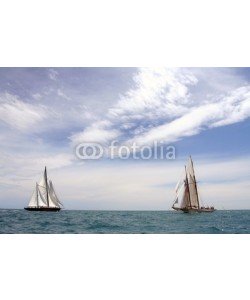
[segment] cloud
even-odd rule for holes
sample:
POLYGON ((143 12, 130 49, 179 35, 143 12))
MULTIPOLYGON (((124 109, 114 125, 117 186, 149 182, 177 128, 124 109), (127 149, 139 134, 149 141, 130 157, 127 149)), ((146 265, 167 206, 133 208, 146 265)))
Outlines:
POLYGON ((48 74, 49 78, 54 81, 56 81, 59 73, 54 69, 49 69, 48 74))
POLYGON ((58 88, 57 93, 58 96, 63 98, 67 100, 71 100, 71 98, 64 93, 60 88, 59 90, 58 88))
POLYGON ((33 131, 34 127, 41 123, 46 117, 46 113, 45 108, 41 106, 37 106, 21 101, 17 96, 6 93, 0 95, 0 120, 6 124, 10 127, 17 129, 21 131, 33 131))
POLYGON ((109 117, 129 117, 129 119, 138 119, 138 115, 142 115, 142 117, 152 119, 159 117, 172 117, 180 114, 181 113, 180 109, 176 110, 176 104, 180 108, 183 104, 183 109, 188 104, 190 96, 188 90, 188 86, 198 83, 196 77, 192 75, 192 73, 187 70, 181 69, 172 69, 162 68, 154 69, 142 68, 134 77, 135 87, 127 92, 118 102, 114 107, 109 109, 109 117))
MULTIPOLYGON (((123 95, 121 95, 117 103, 112 106, 102 120, 85 128, 82 132, 74 134, 70 139, 75 143, 80 143, 84 141, 107 142, 114 139, 119 139, 121 143, 128 144, 136 143, 142 145, 151 145, 155 141, 164 141, 167 143, 172 143, 185 137, 195 135, 204 130, 215 127, 223 126, 242 121, 250 116, 250 85, 241 86, 233 89, 227 86, 223 80, 221 85, 213 81, 211 85, 209 77, 205 78, 198 72, 194 72, 190 69, 171 69, 163 68, 155 69, 141 68, 134 77, 134 86, 123 95), (199 75, 201 79, 202 92, 199 93, 199 75), (228 93, 221 93, 222 85, 228 93), (203 89, 210 93, 204 94, 203 89)), ((231 83, 233 76, 230 72, 224 71, 231 83)), ((237 84, 241 82, 235 75, 237 84)), ((219 71, 220 76, 223 74, 219 71)))
POLYGON ((218 118, 218 120, 210 125, 210 127, 216 127, 228 125, 235 123, 240 122, 244 120, 250 116, 250 86, 246 86, 237 89, 228 95, 228 96, 221 100, 221 101, 218 105, 218 109, 220 109, 221 110, 217 112, 218 118))
POLYGON ((114 129, 109 129, 109 126, 112 124, 108 121, 100 121, 95 123, 91 126, 87 127, 87 129, 82 132, 74 134, 70 138, 74 145, 80 142, 95 142, 97 141, 104 144, 111 140, 116 139, 120 134, 118 130, 114 129))
POLYGON ((1 152, 0 160, 1 170, 0 174, 4 174, 4 180, 9 179, 9 186, 13 183, 21 182, 25 179, 30 178, 36 174, 40 174, 46 165, 50 170, 59 169, 71 165, 75 159, 73 154, 65 153, 61 153, 57 154, 53 153, 49 154, 45 154, 40 152, 32 153, 7 153, 1 152))
POLYGON ((36 100, 38 100, 42 99, 42 95, 39 93, 35 93, 31 96, 36 100))
POLYGON ((227 96, 222 98, 218 101, 207 104, 200 105, 199 107, 193 107, 189 109, 189 112, 171 122, 156 127, 150 130, 141 136, 133 138, 129 143, 135 142, 138 144, 151 144, 156 140, 160 140, 169 143, 174 142, 184 137, 197 134, 201 131, 210 128, 223 126, 242 121, 250 116, 250 86, 238 88, 227 96))
MULTIPOLYGON (((10 136, 10 130, 17 130, 25 136, 25 134, 34 133, 47 133, 51 134, 52 130, 51 129, 59 131, 70 130, 71 127, 76 126, 82 126, 86 123, 96 120, 96 116, 89 109, 86 105, 80 104, 75 104, 70 101, 71 99, 58 88, 57 95, 66 100, 68 102, 62 101, 52 101, 50 98, 50 102, 43 102, 43 95, 39 93, 32 94, 31 97, 37 101, 32 101, 28 98, 22 98, 15 94, 5 93, 0 94, 0 122, 4 123, 7 129, 0 128, 2 131, 2 135, 0 139, 4 136, 10 136)), ((67 141, 67 136, 65 136, 65 140, 67 141)))
POLYGON ((137 123, 142 122, 141 128, 144 132, 145 122, 153 122, 146 126, 150 126, 162 118, 172 118, 178 116, 187 110, 186 106, 189 100, 188 86, 196 84, 197 79, 188 70, 176 69, 165 69, 167 68, 153 69, 143 68, 138 71, 134 77, 135 87, 129 90, 125 95, 121 95, 117 103, 110 108, 107 113, 105 118, 99 122, 88 127, 81 133, 75 134, 70 138, 76 143, 84 141, 83 138, 89 138, 93 132, 93 137, 101 138, 95 142, 102 142, 104 136, 106 142, 116 137, 122 136, 125 130, 129 128, 138 132, 137 123), (99 128, 97 133, 97 128, 99 128))

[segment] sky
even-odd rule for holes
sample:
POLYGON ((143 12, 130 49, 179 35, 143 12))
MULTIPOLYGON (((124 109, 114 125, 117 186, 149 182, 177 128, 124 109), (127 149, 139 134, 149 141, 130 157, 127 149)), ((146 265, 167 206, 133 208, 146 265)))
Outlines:
POLYGON ((0 208, 22 208, 27 205, 36 183, 40 179, 45 165, 59 197, 66 209, 157 210, 169 210, 174 200, 174 189, 181 175, 188 156, 192 155, 194 161, 200 196, 202 203, 214 206, 219 209, 250 209, 250 157, 249 153, 250 141, 249 137, 250 125, 250 68, 50 68, 0 68, 0 208), (118 145, 130 146, 135 143, 141 147, 152 147, 156 141, 165 146, 173 145, 176 150, 175 160, 159 159, 112 159, 106 154, 100 160, 80 160, 75 153, 76 146, 84 142, 99 142, 106 150, 112 141, 116 141, 118 145))

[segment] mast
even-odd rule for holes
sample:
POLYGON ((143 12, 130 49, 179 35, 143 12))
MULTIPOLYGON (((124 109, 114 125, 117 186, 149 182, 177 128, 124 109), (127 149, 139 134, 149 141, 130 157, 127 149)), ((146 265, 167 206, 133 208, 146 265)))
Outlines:
POLYGON ((186 181, 188 191, 188 195, 190 206, 191 207, 192 207, 190 195, 189 184, 187 175, 186 166, 185 167, 186 181))
POLYGON ((192 165, 193 171, 194 177, 193 175, 194 179, 195 189, 196 191, 198 204, 198 208, 200 208, 199 197, 197 186, 197 182, 196 181, 194 168, 193 161, 191 155, 190 156, 190 160, 192 165))
POLYGON ((37 208, 39 206, 38 197, 38 185, 36 181, 36 196, 37 204, 37 208))
POLYGON ((47 205, 49 208, 49 202, 48 187, 47 172, 46 165, 45 168, 44 175, 45 179, 46 191, 46 197, 47 205))

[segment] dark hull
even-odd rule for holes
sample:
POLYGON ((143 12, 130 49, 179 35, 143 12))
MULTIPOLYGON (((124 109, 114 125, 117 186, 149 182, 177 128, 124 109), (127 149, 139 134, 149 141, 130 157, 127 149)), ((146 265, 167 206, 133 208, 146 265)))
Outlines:
POLYGON ((23 209, 30 211, 43 211, 56 212, 60 211, 61 208, 53 207, 26 207, 23 209))
POLYGON ((198 209, 194 208, 178 208, 172 207, 173 209, 177 211, 181 211, 185 213, 191 213, 195 212, 197 213, 201 213, 205 212, 206 213, 210 213, 216 211, 216 209, 212 208, 198 208, 200 209, 196 208, 198 209))

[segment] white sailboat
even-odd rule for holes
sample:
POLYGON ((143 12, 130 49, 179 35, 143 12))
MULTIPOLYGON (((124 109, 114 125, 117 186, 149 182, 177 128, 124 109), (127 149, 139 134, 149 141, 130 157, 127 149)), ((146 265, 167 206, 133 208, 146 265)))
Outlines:
POLYGON ((44 172, 44 173, 42 178, 40 182, 35 184, 37 185, 36 186, 29 203, 27 207, 23 208, 30 211, 59 211, 63 206, 61 202, 59 200, 55 192, 53 184, 51 180, 48 180, 46 166, 44 172))
POLYGON ((172 207, 174 210, 186 212, 186 213, 191 212, 214 212, 216 208, 212 207, 208 207, 200 206, 200 201, 197 186, 197 182, 195 176, 194 167, 193 162, 191 156, 190 157, 188 161, 187 168, 185 165, 185 173, 182 179, 178 182, 175 190, 176 192, 176 197, 172 207))

